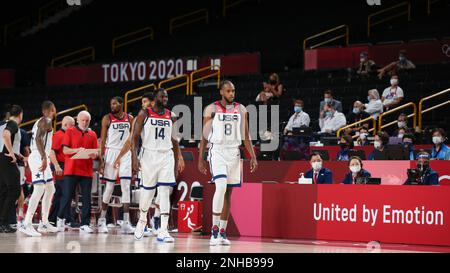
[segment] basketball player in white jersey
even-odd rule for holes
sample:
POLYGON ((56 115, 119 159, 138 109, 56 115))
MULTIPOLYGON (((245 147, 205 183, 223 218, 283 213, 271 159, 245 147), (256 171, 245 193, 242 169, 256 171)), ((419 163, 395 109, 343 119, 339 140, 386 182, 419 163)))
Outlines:
POLYGON ((106 223, 106 215, 109 203, 112 196, 117 178, 119 178, 122 192, 121 200, 124 212, 121 232, 125 234, 129 234, 134 232, 129 219, 130 190, 132 177, 131 162, 131 152, 125 153, 121 160, 120 168, 114 168, 114 163, 126 141, 129 137, 131 130, 131 125, 133 121, 133 117, 124 112, 123 107, 123 99, 120 97, 113 97, 110 101, 111 112, 102 118, 101 137, 100 153, 105 156, 101 158, 99 171, 102 180, 106 182, 106 187, 103 196, 102 209, 100 217, 98 221, 98 233, 108 233, 108 229, 106 223))
MULTIPOLYGON (((203 132, 199 150, 199 155, 203 155, 208 141, 210 145, 208 156, 212 178, 211 182, 215 184, 215 191, 213 199, 212 215, 212 235, 210 241, 210 245, 229 245, 230 241, 227 239, 226 232, 227 223, 230 212, 232 187, 241 187, 242 173, 239 147, 243 140, 245 147, 251 155, 250 168, 252 172, 256 171, 258 165, 251 140, 248 127, 248 114, 244 106, 238 103, 234 102, 235 92, 235 88, 232 82, 228 81, 223 81, 220 86, 220 94, 222 99, 206 107, 204 113, 203 132)), ((206 175, 206 163, 202 156, 199 156, 198 168, 200 172, 206 175)))
POLYGON ((34 125, 32 131, 32 136, 30 148, 31 152, 28 159, 28 164, 31 171, 33 187, 33 192, 29 202, 27 211, 24 222, 24 228, 19 230, 28 236, 39 237, 43 233, 55 233, 59 230, 50 224, 48 218, 52 199, 55 189, 52 172, 50 168, 49 160, 54 164, 56 175, 62 175, 62 171, 56 159, 55 153, 51 148, 53 131, 52 122, 56 113, 56 109, 53 103, 49 101, 45 101, 42 105, 42 110, 43 116, 34 125), (32 227, 32 218, 42 197, 42 202, 41 213, 42 219, 38 228, 38 232, 32 227))
MULTIPOLYGON (((114 163, 114 166, 117 170, 120 166, 121 162, 121 158, 130 151, 131 145, 131 141, 134 129, 134 125, 137 119, 133 119, 133 121, 131 125, 131 132, 121 150, 114 163)), ((146 109, 154 106, 154 96, 153 92, 147 92, 143 94, 141 101, 141 109, 146 109)), ((133 174, 138 185, 140 185, 141 177, 141 172, 136 173, 138 174, 133 174)), ((147 237, 151 235, 151 233, 147 226, 146 225, 144 232, 144 236, 147 237)), ((139 161, 141 157, 141 148, 139 148, 138 159, 139 161)), ((144 134, 143 130, 141 134, 141 140, 143 137, 143 132, 144 134)))
POLYGON ((176 185, 175 176, 176 167, 181 153, 176 136, 177 131, 176 126, 176 116, 169 110, 165 108, 168 98, 167 92, 163 89, 159 89, 155 91, 155 106, 140 112, 136 119, 131 146, 133 157, 133 170, 137 173, 141 167, 142 173, 142 183, 140 199, 140 217, 136 227, 134 237, 138 240, 142 239, 147 221, 147 213, 153 199, 156 187, 158 187, 158 194, 160 194, 161 226, 156 239, 161 242, 175 242, 168 232, 168 222, 170 210, 170 186, 176 185), (139 138, 144 131, 142 142, 142 149, 140 163, 137 158, 139 138))

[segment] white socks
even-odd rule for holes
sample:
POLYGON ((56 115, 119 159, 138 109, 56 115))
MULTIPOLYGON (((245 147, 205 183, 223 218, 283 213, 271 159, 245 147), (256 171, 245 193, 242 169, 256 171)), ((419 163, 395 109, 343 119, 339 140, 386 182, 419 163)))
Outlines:
POLYGON ((141 189, 140 192, 140 202, 139 206, 140 210, 140 220, 143 221, 147 222, 147 216, 148 210, 150 206, 155 193, 155 190, 149 190, 141 189))
POLYGON ((160 203, 161 223, 161 229, 163 230, 167 230, 170 210, 170 187, 166 186, 160 186, 158 189, 158 194, 160 197, 160 203))
POLYGON ((33 187, 33 192, 29 201, 27 212, 25 217, 24 224, 27 225, 32 224, 32 220, 35 212, 36 212, 37 207, 45 191, 44 186, 43 184, 34 184, 33 187))
POLYGON ((225 195, 227 188, 227 183, 225 178, 220 178, 216 180, 215 181, 215 192, 213 198, 213 210, 212 208, 213 216, 213 226, 215 225, 219 226, 220 222, 220 215, 216 216, 215 217, 214 212, 218 214, 222 212, 225 196, 225 195))
POLYGON ((44 224, 48 224, 49 222, 48 218, 49 216, 49 211, 50 213, 52 199, 55 192, 55 187, 53 183, 54 182, 50 182, 45 184, 45 190, 42 201, 42 212, 41 210, 42 217, 42 221, 44 224))
POLYGON ((226 230, 227 226, 227 222, 229 221, 226 220, 220 220, 219 228, 220 230, 222 229, 226 230))
POLYGON ((129 219, 129 213, 124 213, 123 216, 123 221, 125 222, 129 222, 130 217, 129 219))

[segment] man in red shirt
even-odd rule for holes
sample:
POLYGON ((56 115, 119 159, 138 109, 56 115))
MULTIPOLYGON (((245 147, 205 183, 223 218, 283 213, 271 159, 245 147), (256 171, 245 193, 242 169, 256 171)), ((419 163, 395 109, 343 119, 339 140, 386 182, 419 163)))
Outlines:
POLYGON ((70 204, 77 185, 80 185, 82 197, 82 217, 80 231, 82 233, 91 233, 94 231, 89 227, 91 212, 91 192, 93 172, 93 159, 98 158, 98 151, 89 155, 90 159, 71 159, 72 156, 82 150, 87 149, 98 149, 97 134, 88 127, 91 119, 89 112, 85 111, 81 111, 77 117, 77 126, 71 128, 66 131, 63 141, 63 152, 65 155, 64 180, 63 186, 63 194, 58 214, 59 219, 63 219, 65 211, 70 204))
MULTIPOLYGON (((64 170, 64 166, 65 156, 63 152, 63 145, 62 145, 66 130, 71 128, 75 126, 75 120, 70 116, 65 116, 62 121, 61 129, 54 133, 52 139, 52 150, 54 150, 57 160, 61 168, 64 170)), ((53 201, 53 208, 49 218, 50 222, 57 223, 57 216, 59 209, 62 196, 62 192, 63 176, 56 176, 56 181, 55 186, 56 190, 53 201)), ((70 210, 69 208, 65 211, 64 217, 67 221, 71 221, 70 210)), ((60 230, 60 231, 64 231, 64 224, 57 226, 60 230)))

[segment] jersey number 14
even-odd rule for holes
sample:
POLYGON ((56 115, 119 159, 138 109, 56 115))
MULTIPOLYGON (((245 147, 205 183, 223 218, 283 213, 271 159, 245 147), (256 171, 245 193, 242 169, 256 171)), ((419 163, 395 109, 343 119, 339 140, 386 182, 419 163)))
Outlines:
POLYGON ((164 141, 165 137, 165 133, 164 128, 155 128, 155 139, 162 138, 164 141))

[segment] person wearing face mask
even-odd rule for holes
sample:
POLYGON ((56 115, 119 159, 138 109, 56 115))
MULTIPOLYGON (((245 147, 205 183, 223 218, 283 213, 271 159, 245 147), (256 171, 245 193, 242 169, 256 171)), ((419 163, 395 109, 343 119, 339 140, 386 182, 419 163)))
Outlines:
POLYGON ((333 179, 332 174, 332 172, 328 169, 323 167, 323 161, 321 155, 318 153, 312 153, 310 156, 310 162, 312 169, 311 169, 305 173, 304 177, 312 179, 314 185, 315 184, 332 184, 333 179))
POLYGON ((346 118, 344 114, 336 110, 332 104, 327 104, 324 108, 324 109, 320 114, 319 120, 319 124, 321 131, 319 132, 324 133, 331 134, 335 132, 342 127, 346 125, 346 118))
POLYGON ((374 61, 369 59, 368 57, 368 53, 366 52, 361 52, 360 57, 360 62, 356 72, 361 78, 366 78, 370 77, 370 73, 371 74, 375 71, 376 67, 375 68, 376 65, 374 61))
POLYGON ((380 131, 375 135, 374 140, 374 152, 369 155, 368 159, 371 160, 387 160, 388 158, 386 148, 387 143, 388 145, 389 140, 389 136, 386 132, 380 131))
POLYGON ((440 128, 438 128, 433 131, 432 136, 432 141, 434 145, 432 149, 431 159, 444 160, 450 160, 450 148, 446 145, 444 143, 446 139, 444 130, 440 128))
POLYGON ((340 139, 340 144, 339 142, 340 150, 337 154, 336 160, 339 161, 348 161, 349 159, 349 152, 353 151, 354 146, 352 137, 349 135, 343 135, 340 139))
POLYGON ((349 159, 349 166, 350 172, 346 174, 346 175, 342 183, 345 184, 355 184, 357 178, 362 177, 367 178, 371 177, 371 175, 367 170, 363 169, 363 165, 362 161, 359 157, 355 156, 354 156, 349 159))
POLYGON ((369 114, 375 119, 377 119, 379 115, 383 112, 383 105, 378 92, 376 89, 372 89, 368 91, 368 103, 364 105, 365 111, 365 112, 369 114))
POLYGON ((309 127, 310 122, 310 118, 308 114, 307 113, 303 111, 304 103, 301 99, 296 99, 294 102, 294 113, 290 118, 284 130, 284 134, 291 135, 292 135, 293 128, 308 127, 309 127))
POLYGON ((384 67, 382 68, 377 70, 379 79, 382 79, 385 74, 388 73, 391 75, 396 75, 396 74, 404 72, 408 70, 415 69, 416 67, 406 56, 406 51, 402 50, 399 52, 399 56, 397 61, 392 62, 384 67))
POLYGON ((324 93, 324 100, 320 102, 320 112, 324 111, 326 106, 326 105, 331 104, 337 111, 343 113, 342 104, 340 101, 334 99, 333 96, 333 92, 330 90, 326 90, 324 93))
POLYGON ((366 146, 370 145, 370 143, 367 138, 369 135, 367 128, 363 127, 359 130, 359 134, 357 140, 356 139, 357 146, 366 146))
POLYGON ((391 77, 390 82, 390 87, 387 88, 383 91, 381 99, 386 110, 391 109, 400 104, 404 97, 404 93, 401 87, 398 86, 399 83, 398 76, 395 75, 391 77))
POLYGON ((415 139, 413 135, 409 134, 405 134, 402 138, 402 142, 404 149, 408 152, 410 161, 411 160, 414 160, 414 139, 415 139))
MULTIPOLYGON (((347 120, 347 124, 353 124, 369 117, 371 116, 366 112, 362 110, 364 105, 361 101, 355 101, 353 105, 353 107, 352 111, 348 114, 346 118, 347 120)), ((368 122, 364 122, 356 125, 351 129, 354 133, 358 132, 362 127, 368 128, 369 127, 369 123, 368 122)))
POLYGON ((404 185, 439 185, 439 177, 438 173, 431 169, 430 164, 429 166, 430 160, 430 154, 424 151, 422 151, 417 154, 417 165, 416 174, 412 175, 408 174, 408 178, 404 185))

